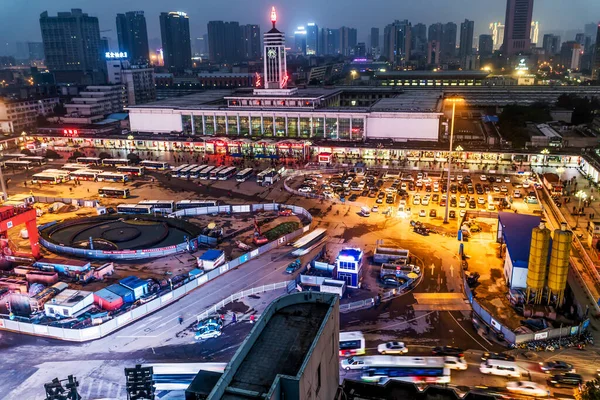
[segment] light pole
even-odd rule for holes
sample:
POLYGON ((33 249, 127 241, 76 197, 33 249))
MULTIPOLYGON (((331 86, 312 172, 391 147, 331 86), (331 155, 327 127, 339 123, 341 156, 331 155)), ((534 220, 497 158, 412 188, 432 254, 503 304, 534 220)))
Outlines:
POLYGON ((578 222, 580 214, 581 206, 581 202, 587 198, 587 194, 583 191, 581 190, 574 195, 579 199, 578 205, 576 223, 576 228, 578 228, 578 222))
MULTIPOLYGON (((452 97, 444 99, 452 104, 452 111, 451 122, 449 146, 448 160, 448 164, 447 181, 446 193, 450 193, 450 179, 452 159, 453 141, 453 136, 455 120, 455 114, 456 104, 463 101, 464 99, 457 97, 452 97)), ((443 224, 449 223, 449 205, 450 199, 447 194, 445 213, 443 224)))
POLYGON ((545 165, 547 160, 547 155, 551 152, 547 149, 543 149, 541 152, 542 156, 543 154, 542 165, 542 169, 545 165))

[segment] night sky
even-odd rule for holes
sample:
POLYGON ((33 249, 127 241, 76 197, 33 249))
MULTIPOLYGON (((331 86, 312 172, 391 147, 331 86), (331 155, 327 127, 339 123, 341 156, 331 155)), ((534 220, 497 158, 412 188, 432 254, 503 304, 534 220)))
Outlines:
MULTIPOLYGON (((81 8, 85 12, 99 18, 101 30, 112 30, 101 34, 116 39, 115 16, 120 12, 143 10, 146 14, 149 39, 160 38, 158 18, 161 11, 183 11, 189 14, 192 37, 196 37, 206 32, 206 23, 211 20, 231 20, 243 23, 260 23, 263 30, 268 26, 270 5, 277 6, 280 22, 279 27, 289 34, 299 25, 314 21, 320 27, 338 28, 343 25, 357 28, 359 41, 366 40, 371 27, 379 27, 382 34, 385 25, 396 19, 407 19, 414 24, 420 22, 427 24, 452 21, 458 23, 466 18, 475 21, 475 34, 489 33, 487 28, 490 22, 504 20, 505 4, 504 0, 364 0, 360 1, 346 0, 311 0, 274 2, 270 0, 174 0, 168 1, 132 0, 0 0, 0 42, 31 41, 41 41, 38 15, 46 9, 53 16, 58 11, 68 11, 72 8, 81 8)), ((600 20, 600 0, 535 0, 533 19, 540 22, 540 32, 583 31, 583 24, 600 20)))

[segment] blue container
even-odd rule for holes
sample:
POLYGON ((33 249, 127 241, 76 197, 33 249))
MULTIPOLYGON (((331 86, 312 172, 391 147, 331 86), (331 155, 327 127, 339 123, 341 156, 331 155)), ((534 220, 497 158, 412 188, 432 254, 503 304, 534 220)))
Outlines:
POLYGON ((133 303, 135 300, 135 298, 133 290, 126 288, 123 286, 119 284, 114 284, 107 287, 106 288, 107 290, 116 294, 122 298, 126 303, 133 303))

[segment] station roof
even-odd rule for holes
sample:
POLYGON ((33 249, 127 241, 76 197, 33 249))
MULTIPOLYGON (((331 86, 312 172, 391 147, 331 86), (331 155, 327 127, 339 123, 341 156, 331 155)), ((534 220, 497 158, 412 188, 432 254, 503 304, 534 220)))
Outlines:
POLYGON ((473 71, 451 70, 445 70, 443 71, 394 71, 378 72, 374 75, 376 79, 398 79, 407 78, 416 79, 420 78, 425 79, 434 79, 438 78, 442 79, 457 78, 462 78, 483 79, 489 75, 489 72, 485 71, 473 71))
POLYGON ((520 214, 509 212, 498 212, 499 225, 502 225, 502 235, 514 267, 527 268, 529 257, 532 234, 532 229, 540 224, 541 220, 539 216, 520 214))
POLYGON ((413 91, 401 93, 391 98, 382 98, 370 107, 371 111, 376 112, 392 112, 396 111, 415 112, 437 112, 441 110, 442 94, 442 90, 438 91, 425 91, 421 92, 413 91))

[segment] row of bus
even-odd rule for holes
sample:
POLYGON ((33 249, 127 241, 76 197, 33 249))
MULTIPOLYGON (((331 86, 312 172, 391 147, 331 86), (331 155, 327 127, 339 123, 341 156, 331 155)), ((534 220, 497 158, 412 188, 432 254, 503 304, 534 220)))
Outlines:
POLYGON ((3 167, 12 169, 27 170, 40 166, 44 165, 48 162, 44 157, 40 156, 31 156, 12 154, 7 154, 2 156, 3 161, 2 162, 3 167))
POLYGON ((122 204, 117 206, 117 212, 127 214, 169 214, 175 211, 194 208, 218 206, 217 201, 211 200, 182 200, 177 202, 170 200, 145 200, 135 204, 122 204))
POLYGON ((253 175, 253 168, 247 168, 238 172, 237 167, 215 166, 190 164, 183 164, 173 169, 170 176, 186 179, 221 180, 227 180, 233 177, 239 182, 244 182, 253 175))
POLYGON ((33 174, 31 182, 34 184, 58 184, 70 181, 70 180, 108 182, 125 182, 129 181, 130 173, 116 172, 109 172, 101 170, 83 169, 73 171, 65 169, 47 169, 39 173, 33 174))
POLYGON ((353 332, 339 332, 339 356, 346 356, 351 355, 352 357, 342 360, 342 368, 347 370, 354 369, 356 365, 360 366, 362 380, 370 382, 384 383, 389 379, 418 383, 438 383, 445 384, 450 383, 451 371, 446 365, 444 357, 422 357, 400 356, 371 356, 355 357, 365 354, 365 339, 363 333, 359 331, 353 332))
MULTIPOLYGON (((125 167, 130 166, 131 162, 129 159, 118 159, 106 158, 102 159, 97 157, 80 157, 76 159, 77 164, 81 164, 89 166, 121 167, 125 167)), ((151 170, 167 170, 171 167, 168 162, 160 161, 144 160, 139 163, 139 167, 151 170)))

